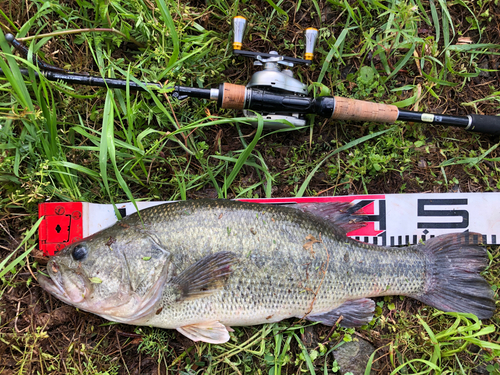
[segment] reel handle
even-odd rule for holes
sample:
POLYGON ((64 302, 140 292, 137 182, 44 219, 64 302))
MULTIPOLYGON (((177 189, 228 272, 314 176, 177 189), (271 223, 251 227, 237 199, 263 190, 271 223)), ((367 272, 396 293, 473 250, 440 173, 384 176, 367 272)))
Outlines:
POLYGON ((274 62, 289 66, 294 66, 290 64, 302 64, 311 65, 313 57, 315 45, 318 35, 318 30, 314 28, 309 28, 305 30, 306 49, 305 52, 304 59, 289 57, 282 55, 266 53, 262 53, 242 50, 242 43, 247 24, 246 18, 239 16, 235 16, 233 19, 233 52, 234 54, 252 58, 263 63, 270 62, 274 62))

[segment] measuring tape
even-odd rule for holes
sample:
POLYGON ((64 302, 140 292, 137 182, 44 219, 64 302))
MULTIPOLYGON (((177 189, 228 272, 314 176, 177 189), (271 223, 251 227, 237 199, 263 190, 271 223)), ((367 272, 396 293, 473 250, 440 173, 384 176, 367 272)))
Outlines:
MULTIPOLYGON (((237 199, 241 201, 266 204, 350 202, 358 208, 357 213, 367 215, 366 226, 348 233, 349 237, 367 243, 384 246, 397 246, 414 244, 442 234, 467 231, 483 233, 482 244, 498 244, 500 240, 500 209, 500 193, 417 193, 415 194, 393 194, 359 195, 331 197, 277 198, 255 199, 237 199)), ((118 221, 112 204, 96 204, 83 202, 57 203, 39 203, 39 217, 45 216, 39 228, 40 249, 47 255, 52 255, 66 246, 112 225, 118 221)), ((122 218, 137 211, 132 203, 116 204, 122 218)), ((139 210, 158 205, 172 202, 154 201, 152 202, 136 202, 139 210)))

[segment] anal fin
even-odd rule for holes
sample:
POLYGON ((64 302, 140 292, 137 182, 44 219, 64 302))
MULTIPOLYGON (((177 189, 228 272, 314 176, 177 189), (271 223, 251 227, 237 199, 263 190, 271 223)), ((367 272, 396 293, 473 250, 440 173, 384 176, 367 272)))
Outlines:
POLYGON ((194 341, 201 341, 214 344, 221 344, 227 342, 230 338, 228 330, 228 327, 222 324, 218 321, 207 321, 209 322, 204 322, 178 327, 177 331, 181 333, 190 339, 194 341))
POLYGON ((315 314, 310 314, 305 317, 308 320, 322 323, 326 325, 333 326, 342 315, 342 319, 339 324, 344 327, 355 327, 367 324, 372 320, 375 307, 375 303, 372 299, 365 298, 355 300, 347 301, 338 307, 325 313, 315 314))

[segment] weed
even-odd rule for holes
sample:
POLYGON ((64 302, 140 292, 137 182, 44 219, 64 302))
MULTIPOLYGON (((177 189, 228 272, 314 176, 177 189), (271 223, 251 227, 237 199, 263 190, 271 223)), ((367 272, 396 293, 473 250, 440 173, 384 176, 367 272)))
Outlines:
POLYGON ((137 349, 140 352, 157 359, 158 364, 168 361, 168 358, 172 357, 173 353, 169 346, 169 341, 173 339, 173 334, 169 331, 153 328, 148 328, 138 328, 134 331, 141 336, 141 341, 137 349))

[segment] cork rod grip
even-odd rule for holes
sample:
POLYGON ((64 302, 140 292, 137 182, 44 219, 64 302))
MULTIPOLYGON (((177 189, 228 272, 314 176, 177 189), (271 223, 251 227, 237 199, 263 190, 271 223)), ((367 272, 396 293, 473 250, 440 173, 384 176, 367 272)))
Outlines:
POLYGON ((335 108, 331 118, 339 120, 364 121, 382 122, 387 123, 392 123, 396 121, 398 117, 398 109, 395 105, 380 104, 371 102, 339 97, 334 97, 335 101, 335 108))
POLYGON ((224 83, 221 88, 222 98, 220 105, 221 108, 230 109, 244 109, 246 87, 242 85, 238 85, 229 83, 224 83))

